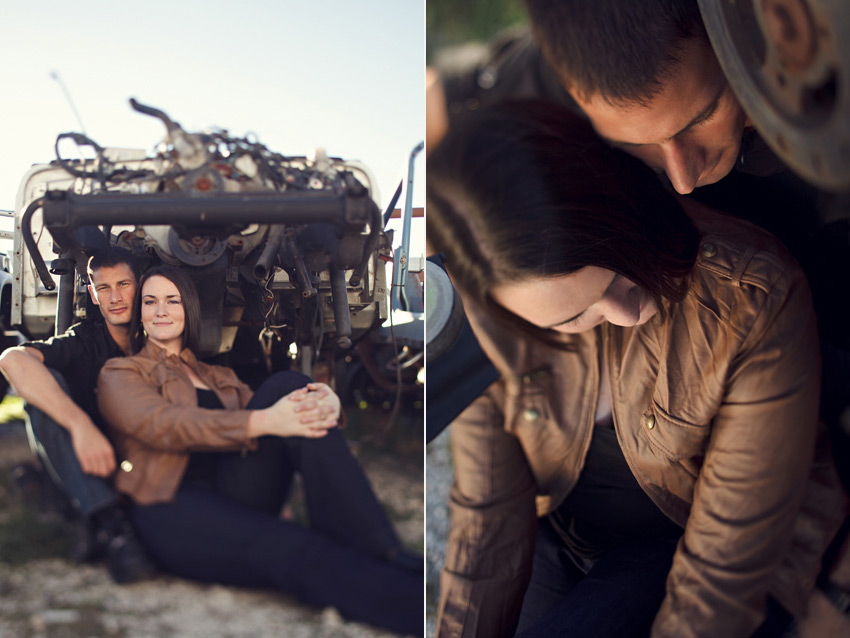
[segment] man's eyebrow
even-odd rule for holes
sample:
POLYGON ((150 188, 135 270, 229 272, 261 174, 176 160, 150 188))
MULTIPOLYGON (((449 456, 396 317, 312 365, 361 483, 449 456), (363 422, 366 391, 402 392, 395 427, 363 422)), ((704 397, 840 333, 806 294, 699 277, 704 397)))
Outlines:
MULTIPOLYGON (((587 309, 586 309, 574 316, 552 325, 544 327, 544 329, 552 329, 562 325, 567 324, 574 321, 580 317, 585 313, 587 309)), ((611 281, 606 288, 602 295, 603 296, 607 293, 617 280, 623 276, 618 273, 615 273, 611 281)))
POLYGON ((674 138, 686 132, 696 126, 709 119, 717 109, 721 98, 726 89, 725 83, 717 92, 709 104, 682 129, 673 136, 672 137, 674 138))
MULTIPOLYGON (((717 109, 719 105, 720 100, 728 86, 724 84, 719 89, 711 101, 685 126, 676 133, 663 141, 666 142, 682 135, 692 128, 711 118, 717 109)), ((647 143, 636 143, 619 141, 608 138, 603 138, 615 147, 634 147, 645 146, 647 143)))
MULTIPOLYGON (((130 278, 125 279, 117 281, 116 284, 117 285, 128 283, 132 283, 134 281, 130 278)), ((100 284, 94 284, 94 288, 96 289, 110 286, 107 282, 103 282, 100 284)))

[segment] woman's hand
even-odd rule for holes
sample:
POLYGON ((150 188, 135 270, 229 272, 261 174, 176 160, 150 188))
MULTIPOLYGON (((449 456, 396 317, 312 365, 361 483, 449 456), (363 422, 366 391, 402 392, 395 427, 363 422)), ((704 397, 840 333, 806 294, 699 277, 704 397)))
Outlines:
MULTIPOLYGON (((341 410, 341 403, 339 398, 327 384, 313 382, 306 386, 307 393, 293 399, 299 401, 312 407, 312 402, 315 402, 315 407, 321 420, 326 420, 331 418, 338 423, 341 410)), ((303 411, 302 422, 307 423, 316 415, 311 412, 309 416, 305 413, 312 408, 305 408, 303 411)), ((302 410, 295 409, 298 412, 302 412, 302 410)))
POLYGON ((338 425, 341 404, 339 398, 325 383, 310 383, 305 387, 291 392, 266 409, 253 411, 249 420, 248 433, 251 438, 264 435, 284 436, 299 436, 311 438, 324 437, 329 429, 338 425))

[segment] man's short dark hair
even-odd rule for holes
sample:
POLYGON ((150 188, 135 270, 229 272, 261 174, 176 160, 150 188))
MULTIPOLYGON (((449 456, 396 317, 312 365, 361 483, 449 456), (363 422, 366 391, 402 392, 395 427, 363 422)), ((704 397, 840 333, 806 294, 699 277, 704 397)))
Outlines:
POLYGON ((123 264, 128 265, 133 272, 137 283, 141 275, 141 269, 138 261, 134 255, 129 251, 116 245, 109 248, 95 252, 89 259, 87 265, 87 273, 90 283, 92 272, 105 267, 114 267, 123 264))
POLYGON ((583 100, 598 94, 613 105, 649 102, 660 90, 665 77, 679 61, 679 56, 683 42, 692 38, 701 38, 710 47, 696 0, 524 0, 535 37, 548 62, 568 89, 583 100))

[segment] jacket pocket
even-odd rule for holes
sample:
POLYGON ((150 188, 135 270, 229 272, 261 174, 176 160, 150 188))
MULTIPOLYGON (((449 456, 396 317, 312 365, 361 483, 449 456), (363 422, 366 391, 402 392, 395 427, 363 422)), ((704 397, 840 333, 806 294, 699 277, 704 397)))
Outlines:
POLYGON ((692 469, 698 471, 698 467, 702 464, 711 430, 711 425, 695 425, 672 416, 654 400, 641 418, 641 431, 653 446, 671 460, 681 462, 689 460, 688 465, 693 465, 692 469))

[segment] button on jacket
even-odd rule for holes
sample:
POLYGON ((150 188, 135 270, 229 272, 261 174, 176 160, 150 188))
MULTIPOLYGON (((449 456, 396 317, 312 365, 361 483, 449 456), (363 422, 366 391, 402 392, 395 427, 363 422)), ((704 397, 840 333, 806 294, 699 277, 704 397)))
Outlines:
POLYGON ((199 362, 189 350, 184 350, 179 357, 149 342, 137 355, 107 361, 100 373, 98 384, 98 399, 101 412, 107 424, 118 455, 119 469, 114 480, 117 490, 130 496, 142 505, 172 501, 187 467, 191 452, 218 450, 237 450, 255 445, 247 436, 249 411, 244 409, 252 395, 251 389, 239 380, 231 369, 199 362), (215 392, 225 409, 211 410, 198 407, 196 390, 181 364, 181 360, 190 366, 200 378, 215 392))
POLYGON ((795 614, 803 614, 825 549, 846 511, 843 493, 817 421, 820 366, 816 325, 806 279, 781 245, 768 234, 747 223, 691 206, 702 241, 686 297, 643 325, 628 328, 605 324, 592 331, 562 337, 575 350, 566 352, 525 337, 467 303, 467 313, 482 347, 502 376, 450 426, 456 473, 451 496, 452 523, 441 584, 438 636, 510 636, 530 573, 536 517, 552 512, 577 483, 592 436, 602 361, 608 366, 615 430, 626 460, 641 488, 670 519, 684 528, 667 581, 667 593, 653 626, 652 637, 748 637, 762 621, 767 592, 795 614))

